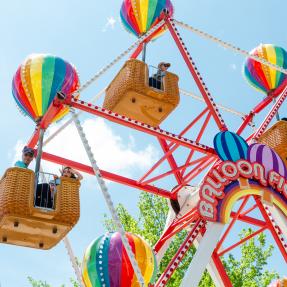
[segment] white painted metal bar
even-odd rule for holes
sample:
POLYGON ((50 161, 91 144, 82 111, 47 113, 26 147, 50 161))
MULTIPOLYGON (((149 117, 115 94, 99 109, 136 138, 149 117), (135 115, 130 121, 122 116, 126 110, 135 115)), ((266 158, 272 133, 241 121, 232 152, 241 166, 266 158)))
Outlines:
POLYGON ((209 222, 207 225, 207 229, 204 235, 189 267, 185 274, 185 276, 180 286, 183 287, 197 287, 207 266, 211 260, 212 254, 216 246, 219 239, 224 228, 224 225, 220 223, 216 223, 209 222))

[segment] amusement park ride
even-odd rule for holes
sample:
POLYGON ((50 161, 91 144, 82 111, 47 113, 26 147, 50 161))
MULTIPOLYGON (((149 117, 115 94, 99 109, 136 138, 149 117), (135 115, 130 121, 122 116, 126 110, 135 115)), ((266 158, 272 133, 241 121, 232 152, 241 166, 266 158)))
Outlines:
POLYGON ((46 55, 31 55, 18 69, 13 80, 13 95, 20 109, 36 123, 36 128, 27 145, 36 150, 36 171, 14 167, 7 170, 0 183, 0 240, 5 243, 44 249, 49 249, 63 239, 69 252, 80 286, 165 286, 191 246, 195 245, 197 250, 183 279, 181 286, 197 286, 206 267, 216 286, 233 286, 221 261, 223 255, 262 232, 269 231, 287 264, 287 120, 278 120, 274 126, 268 127, 287 96, 287 54, 285 50, 273 45, 261 45, 249 53, 173 19, 173 7, 169 0, 140 1, 124 0, 121 11, 121 18, 128 30, 140 37, 135 43, 81 87, 75 68, 60 58, 46 55), (247 57, 245 68, 245 76, 252 85, 265 93, 266 97, 247 114, 235 133, 229 130, 216 104, 181 37, 176 25, 181 26, 247 57), (77 180, 62 177, 54 199, 54 208, 41 208, 34 205, 34 192, 39 180, 41 160, 45 160, 96 176, 117 229, 115 233, 102 236, 93 242, 86 251, 81 275, 76 264, 71 246, 66 236, 79 219, 79 192, 80 184, 77 180), (164 155, 139 179, 133 179, 104 170, 99 169, 77 115, 76 110, 85 112, 140 132, 157 139, 164 155), (146 44, 165 31, 169 32, 188 68, 204 100, 205 107, 191 118, 189 124, 178 134, 162 129, 159 125, 180 105, 179 98, 178 76, 168 72, 161 76, 163 88, 159 89, 149 85, 149 66, 137 57, 146 50, 146 44), (169 199, 170 208, 165 229, 155 246, 151 248, 142 238, 124 231, 105 183, 105 179, 169 199), (51 123, 70 112, 90 161, 90 166, 42 151, 45 132, 51 123), (82 100, 79 94, 121 59, 130 54, 129 58, 107 88, 103 108, 82 100), (157 267, 175 235, 183 229, 188 231, 187 236, 165 270, 156 281, 157 267), (237 221, 254 226, 257 230, 224 250, 222 246, 237 221), (258 128, 245 139, 241 135, 259 113, 269 105, 270 110, 258 128), (218 128, 208 146, 200 143, 212 120, 218 128), (178 185, 167 190, 160 187, 160 180, 175 177, 178 185), (189 153, 183 165, 179 161, 175 152, 179 148, 187 149, 189 153), (194 139, 185 138, 185 134, 195 127, 200 121, 204 121, 194 139), (170 170, 162 173, 159 168, 164 163, 168 163, 170 170), (197 186, 188 185, 200 179, 197 186))

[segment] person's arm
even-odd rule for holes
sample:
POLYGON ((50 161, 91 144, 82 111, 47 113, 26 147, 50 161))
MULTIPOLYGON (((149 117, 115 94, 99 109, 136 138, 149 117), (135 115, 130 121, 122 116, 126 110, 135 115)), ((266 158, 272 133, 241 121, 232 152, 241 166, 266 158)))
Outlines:
POLYGON ((71 168, 71 172, 77 176, 77 179, 81 181, 83 178, 82 174, 76 170, 72 169, 71 168))

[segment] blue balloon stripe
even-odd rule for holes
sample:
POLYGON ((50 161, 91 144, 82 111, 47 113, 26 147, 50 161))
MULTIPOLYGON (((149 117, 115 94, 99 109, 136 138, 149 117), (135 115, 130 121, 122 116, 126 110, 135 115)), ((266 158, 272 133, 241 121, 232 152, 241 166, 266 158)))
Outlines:
POLYGON ((239 159, 240 159, 240 153, 239 151, 236 143, 234 134, 230 132, 225 132, 224 136, 225 136, 228 147, 228 150, 231 156, 231 160, 235 162, 236 161, 239 159))
POLYGON ((58 91, 61 91, 65 78, 66 74, 66 63, 60 58, 56 57, 55 59, 54 74, 52 86, 49 101, 49 107, 55 96, 58 91))
POLYGON ((227 158, 225 154, 225 152, 223 148, 221 140, 222 134, 223 133, 219 133, 219 135, 218 133, 214 139, 214 145, 218 155, 222 161, 227 160, 227 158))
POLYGON ((109 271, 108 264, 108 258, 109 248, 111 236, 109 236, 105 238, 103 246, 103 254, 106 256, 103 256, 103 267, 106 272, 104 272, 104 276, 105 284, 106 287, 110 287, 110 283, 109 274, 108 269, 109 271))
POLYGON ((227 132, 223 132, 222 135, 221 142, 224 152, 226 159, 224 160, 232 160, 232 157, 230 152, 225 138, 225 133, 227 132))
POLYGON ((236 143, 240 156, 240 159, 247 159, 247 155, 248 145, 245 140, 243 140, 240 136, 236 135, 238 136, 234 136, 234 139, 236 143))
POLYGON ((215 137, 213 141, 215 150, 220 158, 220 159, 224 161, 229 160, 234 162, 240 159, 246 159, 247 157, 248 144, 246 142, 243 138, 235 133, 229 131, 225 131, 223 132, 219 132, 215 137))

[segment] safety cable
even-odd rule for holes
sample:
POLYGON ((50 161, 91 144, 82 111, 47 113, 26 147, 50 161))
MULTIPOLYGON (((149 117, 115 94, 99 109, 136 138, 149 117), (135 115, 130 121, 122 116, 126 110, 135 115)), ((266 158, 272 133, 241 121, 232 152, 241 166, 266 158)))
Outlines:
POLYGON ((218 38, 198 29, 191 26, 180 21, 173 19, 174 22, 183 28, 187 29, 204 38, 212 41, 222 46, 246 57, 251 58, 254 60, 281 72, 285 74, 287 74, 287 69, 285 69, 279 66, 268 61, 264 58, 253 55, 252 56, 249 52, 242 49, 224 41, 218 38))
MULTIPOLYGON (((113 203, 106 184, 101 174, 88 141, 82 127, 77 115, 75 113, 73 109, 71 109, 72 117, 84 147, 94 172, 97 180, 106 202, 117 230, 120 234, 122 241, 136 276, 139 282, 140 286, 145 286, 145 283, 143 277, 136 261, 130 245, 126 237, 125 232, 113 203)), ((102 277, 100 282, 104 283, 104 277, 102 277)))

